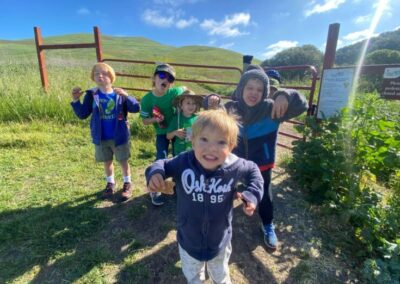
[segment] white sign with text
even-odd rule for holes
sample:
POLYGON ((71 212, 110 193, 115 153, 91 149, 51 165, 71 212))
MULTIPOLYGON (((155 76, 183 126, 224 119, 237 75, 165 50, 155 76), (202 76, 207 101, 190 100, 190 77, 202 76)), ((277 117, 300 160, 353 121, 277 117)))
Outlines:
POLYGON ((354 73, 354 68, 336 68, 334 69, 325 69, 323 72, 321 84, 320 89, 320 93, 318 105, 318 112, 317 117, 322 119, 322 112, 326 118, 334 115, 340 111, 343 107, 347 106, 352 86, 354 73))

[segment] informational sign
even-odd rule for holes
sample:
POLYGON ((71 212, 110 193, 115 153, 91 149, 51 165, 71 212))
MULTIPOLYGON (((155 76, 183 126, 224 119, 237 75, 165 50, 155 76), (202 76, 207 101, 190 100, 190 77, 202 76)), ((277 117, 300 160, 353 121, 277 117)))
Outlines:
POLYGON ((394 67, 392 68, 385 68, 383 76, 382 86, 381 97, 387 99, 393 99, 400 100, 400 67, 394 67))
POLYGON ((349 98, 353 82, 354 68, 336 68, 332 69, 325 69, 322 75, 318 105, 318 109, 317 118, 322 118, 322 112, 325 117, 330 117, 334 115, 340 111, 344 107, 348 105, 349 98))

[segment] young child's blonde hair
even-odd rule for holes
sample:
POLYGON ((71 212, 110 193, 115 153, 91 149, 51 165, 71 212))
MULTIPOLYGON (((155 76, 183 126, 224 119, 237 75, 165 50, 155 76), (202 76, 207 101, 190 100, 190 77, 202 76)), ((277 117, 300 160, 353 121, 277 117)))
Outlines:
POLYGON ((219 130, 227 138, 228 144, 230 148, 234 148, 237 144, 237 138, 239 130, 235 116, 229 114, 224 110, 219 109, 217 110, 208 110, 200 112, 196 120, 192 126, 192 135, 193 139, 197 137, 206 127, 219 130))
POLYGON ((109 65, 105 63, 99 62, 94 65, 91 72, 91 78, 94 82, 94 74, 96 69, 99 68, 107 70, 109 76, 112 84, 113 83, 114 83, 116 77, 114 69, 109 65))

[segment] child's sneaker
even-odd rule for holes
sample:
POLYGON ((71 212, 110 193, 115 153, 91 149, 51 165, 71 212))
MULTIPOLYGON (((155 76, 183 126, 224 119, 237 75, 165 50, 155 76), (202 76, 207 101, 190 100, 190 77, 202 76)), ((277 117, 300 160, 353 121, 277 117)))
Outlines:
POLYGON ((264 235, 264 242, 270 249, 274 249, 274 251, 277 247, 277 244, 278 242, 276 234, 275 233, 274 226, 271 222, 271 224, 264 225, 262 224, 261 228, 264 235))
POLYGON ((122 194, 121 192, 121 197, 122 201, 125 201, 129 199, 132 195, 132 187, 130 182, 125 182, 123 185, 122 194))
POLYGON ((104 190, 102 194, 102 198, 104 199, 108 199, 112 198, 113 195, 115 191, 115 187, 116 187, 115 183, 112 183, 108 182, 105 189, 104 190))
POLYGON ((151 201, 153 205, 158 206, 159 206, 163 205, 165 201, 165 197, 159 192, 150 192, 151 201))

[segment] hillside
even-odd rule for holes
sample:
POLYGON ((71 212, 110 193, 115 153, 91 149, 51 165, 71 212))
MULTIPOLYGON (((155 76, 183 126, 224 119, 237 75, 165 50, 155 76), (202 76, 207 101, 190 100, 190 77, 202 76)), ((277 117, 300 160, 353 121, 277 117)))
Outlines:
MULTIPOLYGON (((177 47, 165 45, 142 37, 118 37, 102 35, 102 41, 103 59, 116 59, 179 63, 207 65, 228 66, 242 68, 242 54, 219 48, 200 46, 191 46, 177 47)), ((47 69, 82 68, 89 69, 96 60, 96 53, 94 49, 66 49, 62 50, 45 50, 47 69)), ((37 65, 36 49, 34 39, 24 39, 26 40, 8 41, 0 40, 0 63, 15 64, 27 64, 37 65)), ((207 70, 199 68, 185 67, 177 67, 178 78, 190 79, 235 82, 239 80, 240 73, 236 71, 207 70)), ((150 64, 132 64, 111 62, 116 72, 146 76, 150 77, 154 66, 150 64)), ((93 34, 72 34, 68 35, 47 37, 43 39, 44 44, 81 43, 89 43, 94 42, 93 34)), ((116 84, 123 87, 150 88, 149 79, 135 79, 119 77, 116 84)), ((232 92, 225 86, 211 84, 194 84, 184 83, 197 92, 203 93, 207 91, 220 92, 232 92)), ((49 72, 49 78, 54 73, 49 72)))
MULTIPOLYGON (((376 37, 370 39, 369 45, 367 50, 367 54, 368 54, 374 51, 384 49, 400 51, 400 29, 396 29, 398 30, 383 33, 376 37)), ((337 50, 336 57, 336 65, 352 65, 356 64, 357 60, 362 48, 365 43, 365 39, 352 45, 346 46, 337 50)))

